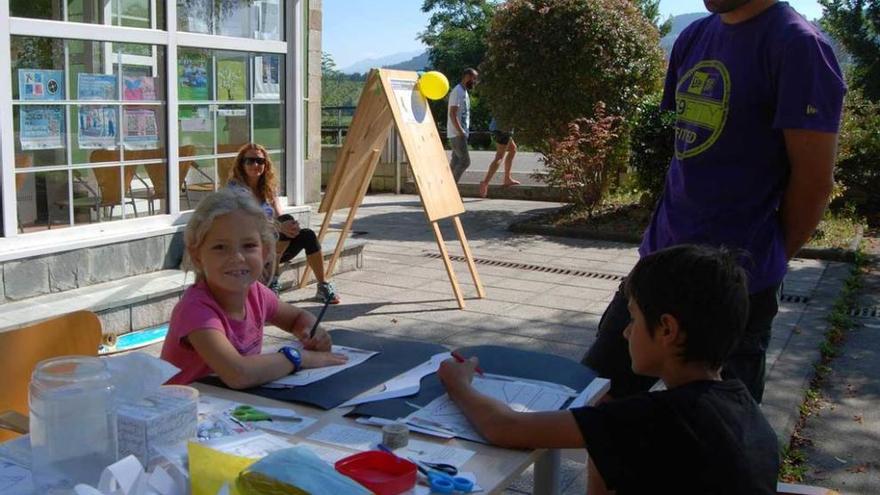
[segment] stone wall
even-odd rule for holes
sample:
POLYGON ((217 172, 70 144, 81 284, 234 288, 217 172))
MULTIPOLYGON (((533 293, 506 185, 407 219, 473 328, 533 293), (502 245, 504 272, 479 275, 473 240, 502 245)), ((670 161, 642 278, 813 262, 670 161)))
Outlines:
POLYGON ((308 56, 306 61, 308 74, 307 81, 307 111, 305 115, 307 130, 306 154, 304 162, 304 169, 305 199, 306 203, 320 202, 321 196, 321 109, 322 81, 321 77, 322 21, 322 0, 308 0, 308 56))

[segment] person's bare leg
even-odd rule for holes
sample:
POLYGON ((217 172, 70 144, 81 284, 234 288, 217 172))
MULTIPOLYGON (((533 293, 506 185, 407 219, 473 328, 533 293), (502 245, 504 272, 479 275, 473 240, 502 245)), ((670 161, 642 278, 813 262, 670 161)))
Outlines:
POLYGON ((488 194, 488 186, 499 167, 507 149, 507 145, 496 144, 496 154, 492 162, 491 162, 484 180, 480 182, 480 197, 485 198, 488 194))
POLYGON ((325 273, 324 268, 323 255, 322 251, 319 251, 307 256, 307 261, 308 265, 312 270, 318 283, 325 283, 325 273))
POLYGON ((616 491, 609 491, 607 488, 603 479, 592 461, 592 459, 588 457, 587 462, 587 495, 613 495, 616 491))
POLYGON ((507 187, 521 184, 520 181, 513 179, 511 175, 513 161, 517 151, 517 147, 515 142, 512 137, 509 141, 507 148, 507 152, 504 160, 505 172, 503 185, 507 187))

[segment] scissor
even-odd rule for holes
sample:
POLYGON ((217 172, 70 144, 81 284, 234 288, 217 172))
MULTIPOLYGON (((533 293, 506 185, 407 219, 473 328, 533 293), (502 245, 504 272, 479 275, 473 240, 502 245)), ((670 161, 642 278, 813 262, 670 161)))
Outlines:
MULTIPOLYGON (((454 465, 443 463, 435 463, 417 460, 413 458, 410 457, 406 458, 415 464, 420 472, 427 476, 429 475, 429 470, 436 471, 451 476, 455 476, 458 474, 458 470, 454 465)), ((377 446, 378 449, 389 453, 393 455, 398 456, 395 452, 380 442, 377 446)))
POLYGON ((248 405, 241 405, 234 409, 231 414, 237 420, 245 422, 268 421, 277 420, 297 422, 302 421, 302 418, 294 416, 285 416, 273 415, 248 405))

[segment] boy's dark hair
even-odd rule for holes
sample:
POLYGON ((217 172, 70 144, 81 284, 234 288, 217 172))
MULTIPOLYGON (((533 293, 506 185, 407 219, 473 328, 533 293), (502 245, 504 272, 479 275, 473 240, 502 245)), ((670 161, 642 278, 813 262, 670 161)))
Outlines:
POLYGON ((477 76, 478 73, 476 69, 472 68, 468 67, 470 68, 465 68, 462 73, 462 77, 469 75, 473 76, 477 76))
POLYGON ((662 314, 669 314, 676 318, 684 337, 684 344, 680 355, 685 362, 704 362, 714 368, 721 367, 745 330, 748 315, 749 301, 746 272, 736 263, 736 256, 726 249, 692 245, 682 245, 661 250, 641 258, 629 275, 625 284, 625 295, 631 297, 645 316, 649 332, 652 338, 662 314))

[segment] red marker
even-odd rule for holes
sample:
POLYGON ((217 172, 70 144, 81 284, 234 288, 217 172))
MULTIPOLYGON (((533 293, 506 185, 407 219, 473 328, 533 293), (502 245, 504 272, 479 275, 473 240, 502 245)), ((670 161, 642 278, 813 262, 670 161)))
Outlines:
MULTIPOLYGON (((466 361, 467 360, 456 351, 452 351, 451 354, 452 356, 456 361, 461 363, 466 361)), ((478 365, 475 369, 475 370, 478 374, 482 376, 483 375, 483 371, 478 365)))

